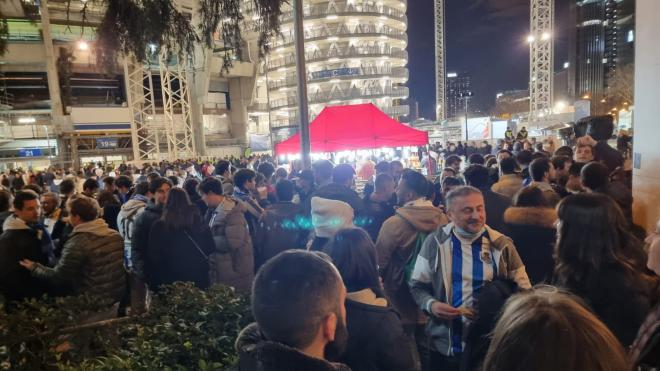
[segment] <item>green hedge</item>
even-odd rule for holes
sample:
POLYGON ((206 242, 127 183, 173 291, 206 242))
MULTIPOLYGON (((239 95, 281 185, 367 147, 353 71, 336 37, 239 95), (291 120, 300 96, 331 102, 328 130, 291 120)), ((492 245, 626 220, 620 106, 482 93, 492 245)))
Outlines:
POLYGON ((19 304, 8 313, 0 306, 0 369, 69 370, 115 370, 119 369, 142 370, 221 370, 229 368, 237 359, 233 345, 239 330, 251 321, 248 298, 238 295, 231 289, 218 285, 203 291, 188 283, 177 283, 163 289, 153 300, 149 312, 143 316, 125 318, 95 323, 91 329, 81 325, 81 319, 100 310, 103 306, 99 301, 89 297, 73 297, 53 299, 33 300, 19 304))

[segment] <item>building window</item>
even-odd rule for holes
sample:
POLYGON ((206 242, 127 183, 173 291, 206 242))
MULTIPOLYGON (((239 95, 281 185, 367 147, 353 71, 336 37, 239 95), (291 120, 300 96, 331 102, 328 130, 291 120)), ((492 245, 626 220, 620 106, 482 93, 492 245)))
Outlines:
POLYGON ((634 30, 629 30, 627 36, 627 42, 633 42, 634 40, 634 30))

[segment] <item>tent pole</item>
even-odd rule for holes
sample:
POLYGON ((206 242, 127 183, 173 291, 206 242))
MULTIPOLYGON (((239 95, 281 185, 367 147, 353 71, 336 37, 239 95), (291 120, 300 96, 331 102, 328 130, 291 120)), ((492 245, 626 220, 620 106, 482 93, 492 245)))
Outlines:
POLYGON ((307 93, 307 80, 304 41, 303 16, 303 0, 295 0, 294 11, 294 19, 296 59, 297 84, 298 106, 298 113, 300 130, 301 156, 303 168, 307 170, 311 169, 311 159, 310 154, 311 150, 309 124, 309 117, 307 93))

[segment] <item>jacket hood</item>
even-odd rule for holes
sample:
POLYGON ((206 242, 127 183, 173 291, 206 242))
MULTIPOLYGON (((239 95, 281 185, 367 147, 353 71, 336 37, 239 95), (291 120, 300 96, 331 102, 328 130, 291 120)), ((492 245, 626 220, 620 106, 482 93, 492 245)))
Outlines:
POLYGON ((105 237, 115 235, 120 235, 116 230, 110 229, 107 223, 101 218, 98 218, 92 221, 80 224, 74 228, 72 234, 81 233, 89 233, 101 237, 105 237))
POLYGON ((329 238, 335 235, 340 229, 353 228, 354 210, 348 203, 342 201, 327 199, 319 197, 312 197, 311 202, 311 209, 312 221, 315 231, 317 237, 329 238))
POLYGON ((24 230, 31 229, 27 224, 26 222, 12 214, 8 216, 3 225, 3 231, 12 230, 24 230))
POLYGON ((535 226, 554 229, 557 218, 557 212, 553 208, 530 207, 509 207, 504 214, 504 222, 511 224, 535 226))
POLYGON ((411 224, 418 230, 427 233, 434 231, 439 225, 443 225, 448 222, 447 218, 441 210, 433 206, 429 201, 427 205, 421 205, 417 204, 413 205, 408 205, 398 208, 395 213, 411 224))
POLYGON ((143 201, 136 199, 129 199, 125 204, 121 206, 120 215, 125 218, 126 217, 134 213, 141 208, 143 208, 147 206, 147 204, 143 201))
POLYGON ((253 369, 266 370, 309 371, 351 371, 348 367, 342 364, 329 362, 325 360, 310 357, 296 349, 280 343, 269 341, 264 337, 256 323, 253 323, 245 328, 239 335, 235 343, 235 347, 242 361, 246 358, 259 364, 253 369))
POLYGON ((351 292, 347 293, 347 299, 360 303, 375 306, 383 307, 387 307, 388 303, 386 299, 377 297, 375 293, 371 289, 367 288, 359 291, 351 292))

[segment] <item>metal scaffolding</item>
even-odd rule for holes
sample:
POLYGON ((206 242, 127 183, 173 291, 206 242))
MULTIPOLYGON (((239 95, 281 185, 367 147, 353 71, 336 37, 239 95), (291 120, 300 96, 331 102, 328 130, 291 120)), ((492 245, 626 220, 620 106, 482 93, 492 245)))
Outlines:
POLYGON ((154 93, 152 76, 149 66, 138 62, 131 58, 125 58, 124 65, 124 74, 126 82, 127 98, 132 120, 131 126, 134 160, 156 160, 161 158, 159 137, 164 133, 163 123, 157 120, 154 101, 154 93))
POLYGON ((191 110, 191 98, 188 71, 186 62, 176 61, 174 65, 169 63, 166 53, 162 52, 159 56, 159 61, 164 113, 168 143, 169 154, 171 159, 196 157, 196 152, 194 139, 193 120, 191 110))
POLYGON ((435 0, 434 4, 435 22, 435 47, 436 69, 436 118, 439 122, 446 118, 446 93, 445 82, 446 77, 445 54, 444 15, 444 0, 435 0))
POLYGON ((528 40, 530 47, 530 113, 529 122, 535 122, 552 113, 553 103, 553 87, 554 43, 553 39, 554 21, 554 0, 531 0, 530 12, 531 30, 528 40))

